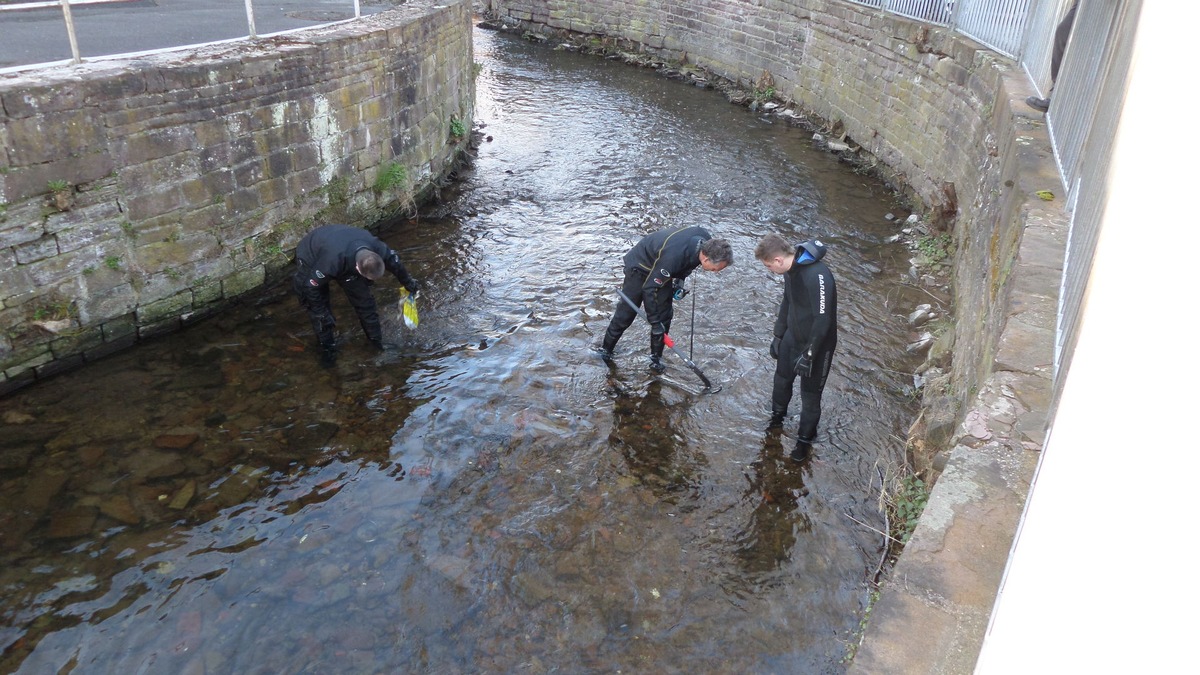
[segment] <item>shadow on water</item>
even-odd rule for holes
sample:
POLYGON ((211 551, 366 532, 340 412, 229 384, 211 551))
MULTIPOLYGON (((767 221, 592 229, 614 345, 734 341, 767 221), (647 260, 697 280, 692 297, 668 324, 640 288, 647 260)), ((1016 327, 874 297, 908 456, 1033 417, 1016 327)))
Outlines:
POLYGON ((20 672, 473 672, 619 670, 674 672, 698 666, 709 672, 838 672, 858 622, 883 542, 851 519, 882 526, 872 482, 877 466, 898 463, 913 407, 905 315, 930 296, 910 278, 907 249, 894 242, 888 191, 811 148, 807 135, 728 104, 718 95, 623 66, 477 32, 478 120, 486 124, 477 161, 435 210, 382 231, 424 285, 419 330, 403 327, 394 281, 376 287, 392 350, 370 353, 342 296, 334 294, 343 352, 334 368, 318 367, 307 320, 282 286, 210 320, 0 400, 1 669, 20 672), (814 461, 800 468, 789 461, 795 417, 782 432, 764 432, 773 363, 766 354, 781 285, 751 257, 756 240, 767 231, 826 240, 842 296, 841 334, 814 461), (737 263, 721 274, 693 274, 691 299, 676 308, 675 338, 723 389, 709 396, 678 361, 661 378, 647 370, 647 330, 638 323, 625 334, 610 370, 590 351, 613 311, 622 255, 643 233, 672 224, 703 224, 733 243, 737 263))

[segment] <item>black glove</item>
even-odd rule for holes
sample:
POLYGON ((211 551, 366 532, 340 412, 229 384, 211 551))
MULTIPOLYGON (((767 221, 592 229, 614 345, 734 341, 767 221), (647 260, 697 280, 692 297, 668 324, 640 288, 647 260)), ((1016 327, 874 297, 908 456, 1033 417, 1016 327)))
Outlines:
POLYGON ((813 363, 813 355, 811 349, 800 354, 796 359, 794 363, 793 369, 796 374, 806 377, 811 376, 813 363))
POLYGON ((417 281, 410 277, 407 282, 404 282, 404 287, 408 290, 410 294, 415 295, 418 293, 420 287, 417 281))
POLYGON ((772 339, 769 351, 771 358, 778 360, 779 356, 779 347, 780 347, 782 338, 777 336, 772 339))

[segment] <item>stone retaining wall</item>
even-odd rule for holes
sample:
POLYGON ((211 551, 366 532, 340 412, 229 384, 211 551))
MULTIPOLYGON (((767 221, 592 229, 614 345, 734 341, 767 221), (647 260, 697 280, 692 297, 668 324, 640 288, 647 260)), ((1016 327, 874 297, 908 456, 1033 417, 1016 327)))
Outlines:
POLYGON ((922 418, 935 445, 948 444, 965 407, 989 376, 1006 317, 1010 275, 1024 224, 1020 211, 1028 196, 1014 189, 1020 139, 1001 100, 1002 78, 1018 71, 1014 63, 944 28, 912 21, 842 0, 778 0, 760 3, 712 0, 682 3, 659 0, 487 0, 488 11, 499 20, 539 34, 571 33, 572 37, 639 51, 688 67, 695 67, 757 93, 759 99, 775 98, 819 120, 879 165, 882 174, 920 203, 933 230, 953 232, 955 325, 952 344, 943 339, 942 350, 953 353, 953 370, 931 370, 933 408, 922 418))
POLYGON ((406 209, 448 171, 466 144, 473 117, 474 81, 471 2, 412 0, 401 7, 355 21, 267 39, 240 41, 125 60, 100 61, 0 76, 0 394, 197 320, 261 285, 288 264, 296 242, 312 227, 323 222, 346 222, 366 227, 406 209))

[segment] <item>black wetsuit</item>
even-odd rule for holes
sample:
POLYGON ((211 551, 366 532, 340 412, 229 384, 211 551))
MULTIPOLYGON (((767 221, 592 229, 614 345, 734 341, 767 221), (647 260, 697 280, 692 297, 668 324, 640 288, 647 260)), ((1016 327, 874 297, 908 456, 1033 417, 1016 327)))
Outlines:
POLYGON ((820 241, 811 241, 797 246, 795 262, 785 275, 784 295, 774 326, 774 336, 780 339, 772 395, 772 413, 780 419, 785 415, 793 393, 794 380, 799 374, 802 407, 798 433, 799 440, 811 443, 815 438, 821 411, 821 399, 837 342, 837 292, 833 274, 822 260, 827 250, 820 241), (796 361, 802 355, 810 353, 812 366, 810 374, 796 373, 796 361))
POLYGON ((356 269, 356 255, 359 250, 368 249, 380 255, 386 268, 407 288, 414 290, 416 285, 396 253, 382 241, 364 229, 338 224, 329 224, 314 229, 301 240, 296 249, 296 271, 293 278, 293 288, 298 295, 302 306, 307 310, 321 348, 332 350, 335 345, 334 329, 335 320, 330 307, 329 282, 336 280, 346 294, 358 317, 365 334, 373 345, 382 345, 382 329, 371 288, 373 282, 361 276, 356 269))
MULTIPOLYGON (((656 357, 661 357, 664 345, 663 334, 669 332, 673 313, 672 301, 676 289, 680 287, 683 281, 700 263, 699 255, 701 245, 713 236, 701 226, 664 229, 647 235, 624 256, 625 273, 622 291, 633 303, 644 306, 651 328, 651 354, 656 357)), ((637 313, 623 301, 618 301, 614 315, 607 328, 602 348, 610 353, 623 333, 633 322, 637 313)))

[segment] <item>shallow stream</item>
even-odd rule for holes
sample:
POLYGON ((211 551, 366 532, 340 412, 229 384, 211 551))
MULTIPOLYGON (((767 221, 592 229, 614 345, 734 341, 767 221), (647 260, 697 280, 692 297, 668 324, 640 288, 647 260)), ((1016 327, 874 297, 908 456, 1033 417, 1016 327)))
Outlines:
POLYGON ((728 103, 721 95, 622 64, 477 30, 479 149, 472 169, 420 218, 388 225, 381 233, 423 283, 420 327, 410 331, 400 321, 394 280, 376 286, 392 350, 370 353, 343 295, 333 292, 343 346, 335 367, 319 368, 307 319, 282 284, 220 316, 0 399, 0 671, 101 673, 841 672, 882 553, 878 471, 903 461, 903 437, 916 412, 906 315, 930 297, 913 282, 888 189, 813 147, 810 134, 728 103), (772 230, 794 240, 822 237, 839 286, 841 332, 813 462, 790 463, 798 400, 783 434, 765 431, 773 363, 767 352, 782 284, 751 255, 759 236, 772 230), (648 231, 679 224, 700 224, 734 244, 736 264, 722 273, 693 273, 690 296, 676 306, 673 336, 722 390, 705 396, 696 377, 669 354, 664 376, 647 369, 648 329, 640 320, 622 338, 612 371, 592 352, 613 310, 622 254, 648 231))

